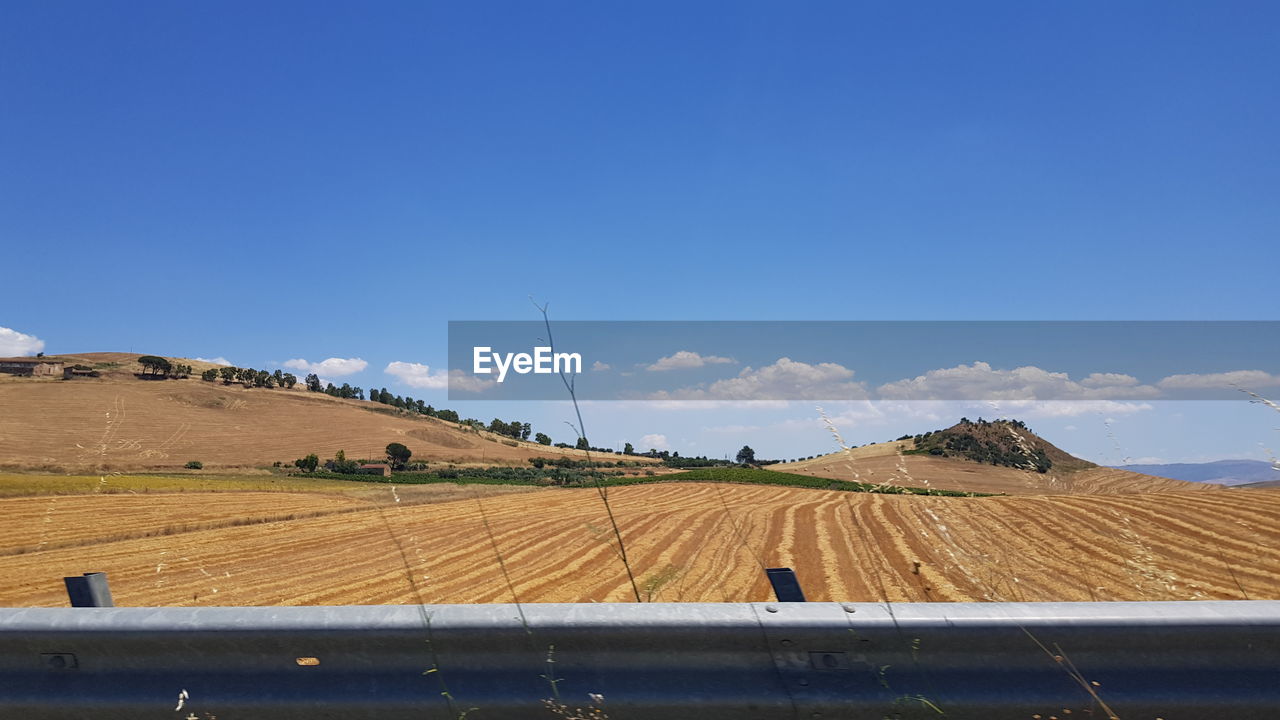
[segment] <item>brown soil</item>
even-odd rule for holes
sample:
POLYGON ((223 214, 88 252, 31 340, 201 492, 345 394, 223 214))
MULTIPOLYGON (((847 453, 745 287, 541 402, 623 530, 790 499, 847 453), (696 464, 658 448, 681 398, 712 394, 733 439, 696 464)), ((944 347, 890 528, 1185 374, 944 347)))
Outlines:
POLYGON ((351 458, 380 458, 389 442, 402 442, 413 452, 413 459, 443 463, 497 465, 527 465, 528 458, 567 455, 582 459, 584 453, 517 441, 370 402, 342 400, 296 388, 292 390, 255 388, 205 382, 196 377, 183 380, 139 380, 133 376, 137 355, 118 353, 94 353, 63 357, 86 364, 119 362, 122 368, 107 369, 103 377, 65 380, 0 377, 0 467, 63 471, 92 470, 171 470, 197 459, 207 468, 260 467, 279 461, 287 464, 312 452, 326 459, 342 449, 351 458))
MULTIPOLYGON (((793 566, 810 600, 961 601, 1280 599, 1280 490, 965 498, 877 495, 732 485, 662 483, 615 488, 609 492, 642 590, 649 599, 665 601, 763 601, 771 598, 763 567, 793 566)), ((100 522, 101 541, 82 536, 80 545, 0 556, 0 576, 13 579, 0 588, 0 605, 66 605, 61 576, 106 570, 120 605, 258 605, 507 602, 515 595, 525 602, 627 601, 633 598, 622 567, 609 544, 611 530, 595 490, 554 490, 417 505, 395 501, 388 486, 384 504, 357 510, 334 498, 230 493, 201 497, 197 511, 180 498, 123 528, 100 522), (113 541, 110 533, 182 521, 187 517, 211 527, 113 541), (221 527, 219 521, 284 510, 322 512, 319 516, 221 527), (502 580, 489 532, 511 574, 512 589, 502 580)), ((131 517, 155 499, 105 494, 72 506, 68 498, 0 500, 0 511, 18 527, 6 536, 9 547, 39 539, 51 506, 70 524, 77 517, 131 517)))

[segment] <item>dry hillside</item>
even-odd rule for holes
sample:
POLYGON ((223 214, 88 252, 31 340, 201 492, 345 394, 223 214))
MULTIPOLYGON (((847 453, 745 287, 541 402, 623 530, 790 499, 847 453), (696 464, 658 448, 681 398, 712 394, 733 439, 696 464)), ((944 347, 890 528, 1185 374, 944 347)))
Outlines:
POLYGON ((313 452, 326 459, 342 448, 351 457, 380 457, 387 443, 401 442, 413 451, 415 460, 489 464, 524 464, 528 458, 583 453, 516 441, 425 416, 411 415, 377 403, 339 399, 297 387, 291 390, 254 388, 205 382, 197 378, 200 367, 213 367, 195 362, 197 377, 181 380, 139 380, 134 377, 137 354, 93 353, 60 358, 102 368, 103 377, 70 380, 0 377, 0 467, 70 470, 160 470, 181 468, 188 460, 199 460, 206 468, 270 466, 274 461, 288 462, 313 452))
POLYGON ((1021 495, 1030 494, 1108 494, 1150 492, 1202 492, 1222 489, 1221 485, 1187 482, 1116 469, 1095 466, 1067 455, 1073 462, 1059 462, 1045 474, 1014 467, 989 465, 959 458, 904 454, 916 447, 913 439, 893 442, 872 444, 793 463, 770 465, 769 469, 826 478, 927 488, 1021 495))
MULTIPOLYGON (((877 495, 767 487, 662 483, 612 489, 614 508, 645 598, 664 601, 763 601, 771 598, 762 567, 793 566, 811 600, 962 601, 1280 599, 1280 492, 1266 490, 1126 495, 963 498, 877 495)), ((493 543, 506 561, 516 596, 523 601, 626 601, 632 597, 621 565, 607 543, 610 536, 603 508, 591 489, 547 489, 521 494, 420 505, 393 502, 386 486, 387 504, 359 506, 324 496, 233 493, 170 497, 162 509, 151 496, 101 495, 91 502, 63 497, 0 499, 0 512, 21 530, 0 536, 1 605, 66 605, 61 577, 89 571, 107 571, 120 605, 251 605, 505 602, 513 599, 499 569, 493 543), (155 531, 150 537, 78 537, 74 547, 29 548, 63 529, 103 523, 103 516, 148 518, 155 531), (264 501, 298 519, 233 525, 264 501)))

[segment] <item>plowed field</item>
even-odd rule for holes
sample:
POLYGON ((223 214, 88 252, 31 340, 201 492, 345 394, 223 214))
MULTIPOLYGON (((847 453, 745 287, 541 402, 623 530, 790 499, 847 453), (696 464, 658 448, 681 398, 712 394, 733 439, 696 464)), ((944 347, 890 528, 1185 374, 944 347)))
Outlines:
MULTIPOLYGON (((759 601, 771 598, 763 567, 793 566, 810 600, 860 601, 1280 599, 1280 491, 1260 490, 1092 496, 1058 495, 975 498, 895 496, 729 485, 665 483, 614 488, 609 492, 643 597, 659 601, 759 601)), ((89 498, 28 498, 0 500, 0 512, 8 522, 0 541, 0 605, 66 605, 62 576, 106 570, 119 605, 253 605, 508 602, 514 594, 523 602, 631 600, 630 584, 612 547, 608 521, 594 489, 549 490, 418 505, 395 501, 389 486, 384 502, 290 493, 236 493, 158 497, 106 495, 89 498), (85 528, 58 532, 74 545, 51 548, 48 516, 67 529, 83 519, 85 528), (512 580, 508 588, 496 559, 500 552, 512 580)))

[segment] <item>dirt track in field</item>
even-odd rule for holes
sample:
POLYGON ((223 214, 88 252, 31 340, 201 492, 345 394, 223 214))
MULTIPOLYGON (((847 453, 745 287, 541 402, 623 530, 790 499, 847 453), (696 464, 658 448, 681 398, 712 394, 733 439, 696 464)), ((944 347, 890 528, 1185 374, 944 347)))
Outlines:
MULTIPOLYGON (((965 498, 875 495, 732 485, 666 483, 615 488, 609 491, 643 595, 657 601, 759 601, 772 599, 762 567, 793 566, 810 600, 959 601, 1280 599, 1280 491, 1231 491, 1128 495, 965 498)), ((200 497, 198 511, 190 509, 191 495, 146 508, 156 497, 98 496, 62 517, 72 522, 77 512, 130 519, 128 527, 104 524, 101 541, 81 537, 80 545, 0 556, 0 606, 65 605, 62 576, 107 570, 118 605, 257 605, 506 602, 512 599, 495 557, 495 543, 510 572, 515 594, 524 602, 631 600, 630 586, 609 542, 608 520, 594 490, 552 490, 421 505, 396 503, 389 487, 383 506, 353 509, 350 499, 300 494, 219 493, 200 497), (113 541, 111 531, 147 527, 152 518, 162 525, 187 519, 221 526, 113 541), (288 511, 298 519, 225 526, 230 519, 288 511)), ((83 502, 62 497, 0 500, 0 512, 13 521, 4 543, 30 545, 52 503, 83 502)))

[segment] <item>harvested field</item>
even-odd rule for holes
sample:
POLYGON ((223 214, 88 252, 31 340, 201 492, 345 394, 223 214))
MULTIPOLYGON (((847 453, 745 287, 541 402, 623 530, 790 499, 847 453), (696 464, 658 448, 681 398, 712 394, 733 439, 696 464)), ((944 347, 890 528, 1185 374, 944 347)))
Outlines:
POLYGON ((148 537, 171 536, 187 533, 369 510, 373 507, 401 503, 407 506, 430 503, 453 502, 461 498, 490 497, 535 492, 536 488, 513 486, 475 486, 437 485, 406 488, 374 488, 364 484, 331 482, 327 485, 345 485, 349 492, 218 492, 56 495, 0 499, 0 514, 7 520, 0 530, 0 557, 59 548, 87 546, 148 537))
MULTIPOLYGON (((1069 495, 969 498, 870 495, 759 486, 664 483, 614 488, 610 493, 643 594, 657 601, 759 601, 771 598, 762 567, 793 566, 811 600, 862 601, 1280 599, 1280 492, 1267 490, 1089 496, 1069 495)), ((61 576, 107 570, 120 605, 255 605, 506 602, 513 596, 501 577, 488 533, 502 553, 520 601, 627 601, 632 596, 621 566, 608 543, 611 534, 600 502, 591 489, 545 490, 519 495, 416 505, 395 502, 386 486, 387 504, 348 512, 341 502, 322 501, 345 511, 289 520, 108 541, 0 557, 0 575, 18 580, 0 588, 0 605, 65 605, 61 576)), ((27 528, 37 524, 44 500, 20 500, 27 528)), ((231 508, 249 507, 262 500, 230 492, 217 497, 231 508)), ((114 503, 133 498, 100 496, 100 513, 129 512, 114 503)))

